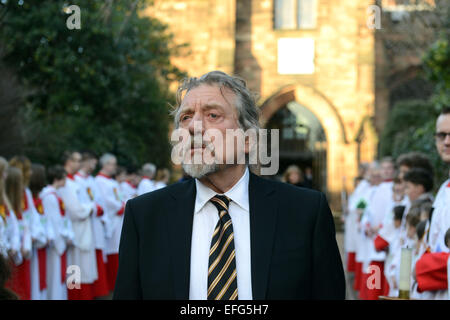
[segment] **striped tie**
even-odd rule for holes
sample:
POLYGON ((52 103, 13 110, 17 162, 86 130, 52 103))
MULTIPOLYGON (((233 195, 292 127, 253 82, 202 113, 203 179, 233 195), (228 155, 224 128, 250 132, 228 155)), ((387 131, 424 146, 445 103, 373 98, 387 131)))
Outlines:
POLYGON ((217 195, 209 200, 215 205, 218 210, 219 216, 219 220, 214 231, 212 238, 209 259, 208 282, 208 300, 234 300, 238 299, 237 281, 235 255, 234 237, 231 217, 228 212, 228 207, 230 200, 227 196, 217 195))

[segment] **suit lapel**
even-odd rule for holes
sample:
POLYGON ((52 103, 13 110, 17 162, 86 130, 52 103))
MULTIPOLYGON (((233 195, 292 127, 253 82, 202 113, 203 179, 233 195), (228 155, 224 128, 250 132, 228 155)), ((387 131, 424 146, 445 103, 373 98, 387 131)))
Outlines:
POLYGON ((196 194, 195 181, 196 180, 192 179, 186 182, 181 183, 175 188, 173 188, 171 194, 175 200, 171 205, 174 214, 167 214, 170 239, 170 246, 172 254, 172 269, 174 280, 175 299, 185 300, 189 299, 190 258, 194 207, 196 194))
POLYGON ((258 300, 265 299, 266 295, 267 283, 269 274, 270 262, 276 225, 277 211, 276 202, 274 198, 275 190, 273 186, 270 182, 251 173, 249 183, 250 228, 251 250, 251 265, 252 287, 253 299, 258 300))

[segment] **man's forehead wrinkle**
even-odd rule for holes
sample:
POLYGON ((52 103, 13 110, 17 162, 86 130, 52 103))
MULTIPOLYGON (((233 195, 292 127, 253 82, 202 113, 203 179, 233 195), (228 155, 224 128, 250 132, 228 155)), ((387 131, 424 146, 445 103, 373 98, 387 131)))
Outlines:
POLYGON ((181 105, 181 110, 184 111, 191 111, 199 107, 199 108, 204 109, 219 108, 223 109, 226 107, 223 103, 230 103, 227 101, 222 101, 224 102, 219 101, 214 97, 210 97, 209 99, 203 100, 202 97, 198 97, 193 100, 183 101, 181 105))

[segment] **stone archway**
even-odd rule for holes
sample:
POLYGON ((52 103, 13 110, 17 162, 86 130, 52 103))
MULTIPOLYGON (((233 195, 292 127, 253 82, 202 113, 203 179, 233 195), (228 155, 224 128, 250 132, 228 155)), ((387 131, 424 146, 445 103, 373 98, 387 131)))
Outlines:
POLYGON ((350 143, 347 138, 347 134, 342 119, 333 103, 323 94, 317 90, 311 87, 303 85, 291 85, 283 88, 266 100, 261 106, 261 125, 264 127, 270 118, 281 108, 291 101, 295 101, 307 108, 318 118, 324 129, 326 135, 327 145, 327 177, 326 188, 331 204, 334 208, 339 208, 340 198, 340 192, 343 186, 342 178, 349 164, 353 162, 352 157, 356 159, 353 148, 349 148, 350 143))

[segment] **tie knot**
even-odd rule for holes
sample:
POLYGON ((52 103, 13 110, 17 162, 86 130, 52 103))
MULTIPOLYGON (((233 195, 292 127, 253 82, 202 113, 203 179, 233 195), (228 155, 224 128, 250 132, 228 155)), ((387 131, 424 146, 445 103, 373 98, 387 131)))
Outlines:
POLYGON ((231 199, 223 195, 217 195, 210 199, 210 200, 216 207, 219 211, 225 210, 228 211, 229 204, 230 200, 231 199))

